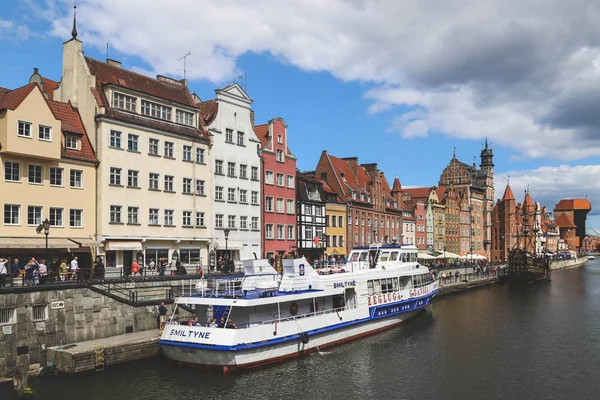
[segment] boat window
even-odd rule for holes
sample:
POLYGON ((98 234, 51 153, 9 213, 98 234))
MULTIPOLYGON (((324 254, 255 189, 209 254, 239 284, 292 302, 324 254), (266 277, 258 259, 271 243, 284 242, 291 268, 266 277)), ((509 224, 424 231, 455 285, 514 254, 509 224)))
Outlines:
POLYGON ((414 253, 410 253, 410 260, 408 261, 413 262, 417 261, 416 260, 416 254, 414 253))
POLYGON ((382 252, 380 257, 380 261, 385 262, 383 261, 388 261, 389 256, 389 252, 382 252))
POLYGON ((399 253, 396 251, 394 251, 393 253, 392 251, 389 261, 397 261, 398 255, 399 253))
POLYGON ((390 293, 394 291, 393 283, 392 282, 392 278, 387 278, 387 283, 388 293, 390 293))
POLYGON ((359 261, 366 261, 367 259, 368 252, 361 252, 360 254, 359 261))
POLYGON ((386 279, 381 279, 381 293, 384 294, 388 292, 388 289, 386 279))
POLYGON ((380 280, 374 280, 374 293, 377 294, 381 294, 381 287, 380 280))
POLYGON ((395 277, 393 279, 393 289, 394 291, 398 291, 398 283, 399 285, 398 279, 399 278, 395 277))
POLYGON ((402 289, 404 289, 409 288, 411 280, 411 277, 409 276, 402 276, 400 279, 400 284, 402 289))
POLYGON ((357 261, 359 257, 359 253, 355 252, 353 252, 350 257, 350 261, 357 261))
POLYGON ((368 293, 369 296, 372 296, 374 293, 373 285, 373 281, 371 280, 370 279, 367 283, 368 293))
POLYGON ((417 286, 417 276, 415 275, 412 277, 413 281, 413 287, 416 288, 417 286))
POLYGON ((402 253, 402 262, 406 262, 407 260, 407 255, 406 253, 402 253))

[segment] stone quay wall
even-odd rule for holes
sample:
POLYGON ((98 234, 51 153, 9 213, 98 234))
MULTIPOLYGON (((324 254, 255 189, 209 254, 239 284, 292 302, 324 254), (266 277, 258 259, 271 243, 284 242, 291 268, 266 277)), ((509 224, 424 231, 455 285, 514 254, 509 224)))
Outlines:
POLYGON ((552 261, 550 264, 550 269, 553 270, 572 268, 581 266, 587 262, 587 257, 578 257, 580 258, 576 258, 561 260, 552 261))

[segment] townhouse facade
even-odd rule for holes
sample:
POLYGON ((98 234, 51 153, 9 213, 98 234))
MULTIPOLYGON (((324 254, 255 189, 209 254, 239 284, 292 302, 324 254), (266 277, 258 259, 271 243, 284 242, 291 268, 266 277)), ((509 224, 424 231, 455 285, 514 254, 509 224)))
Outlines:
POLYGON ((262 212, 262 242, 263 254, 266 259, 276 258, 278 264, 287 253, 293 252, 296 246, 295 234, 296 230, 296 185, 295 181, 296 175, 296 158, 288 148, 287 125, 283 119, 278 117, 271 120, 266 124, 254 126, 254 130, 261 143, 261 163, 263 203, 262 212))
POLYGON ((326 199, 326 227, 327 231, 326 238, 326 245, 325 256, 330 258, 343 259, 348 255, 346 244, 348 215, 347 210, 347 206, 326 182, 320 180, 326 199))
MULTIPOLYGON (((11 261, 18 257, 22 266, 34 255, 38 260, 47 258, 46 263, 51 269, 56 269, 62 259, 69 261, 73 256, 78 255, 82 267, 91 267, 91 251, 95 246, 95 193, 97 158, 91 146, 88 135, 77 110, 72 104, 54 101, 46 91, 42 80, 36 70, 28 85, 12 90, 0 88, 0 161, 1 167, 0 192, 2 196, 3 220, 0 226, 0 253, 11 261), (48 252, 43 225, 45 221, 48 228, 48 252)), ((52 87, 53 80, 48 86, 52 87)))
POLYGON ((313 262, 323 260, 326 248, 326 236, 328 233, 326 225, 326 197, 321 182, 313 177, 312 174, 302 173, 298 171, 296 175, 296 183, 297 187, 296 194, 297 241, 296 256, 299 257, 305 256, 309 262, 313 262))

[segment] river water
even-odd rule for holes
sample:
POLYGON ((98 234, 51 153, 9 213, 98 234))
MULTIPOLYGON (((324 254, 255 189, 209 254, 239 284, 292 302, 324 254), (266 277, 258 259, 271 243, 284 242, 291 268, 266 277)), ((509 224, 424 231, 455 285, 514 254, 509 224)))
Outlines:
MULTIPOLYGON (((554 272, 551 282, 526 286, 497 285, 435 299, 429 310, 395 329, 314 355, 246 373, 223 375, 171 366, 161 358, 110 367, 103 372, 71 376, 58 376, 36 381, 33 385, 37 399, 162 399, 276 399, 283 398, 306 399, 364 399, 368 398, 425 399, 600 399, 600 261, 594 261, 581 268, 554 272)), ((10 386, 0 386, 0 398, 9 398, 10 386)))

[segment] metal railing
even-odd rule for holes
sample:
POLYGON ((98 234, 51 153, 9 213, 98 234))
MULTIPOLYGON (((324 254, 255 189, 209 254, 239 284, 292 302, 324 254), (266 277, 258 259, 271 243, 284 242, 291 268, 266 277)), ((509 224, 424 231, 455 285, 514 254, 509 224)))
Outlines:
POLYGON ((454 274, 450 274, 444 278, 440 272, 437 276, 441 286, 463 283, 474 282, 496 277, 502 276, 506 274, 506 270, 504 268, 500 268, 493 271, 483 272, 477 273, 460 274, 458 275, 454 274))

